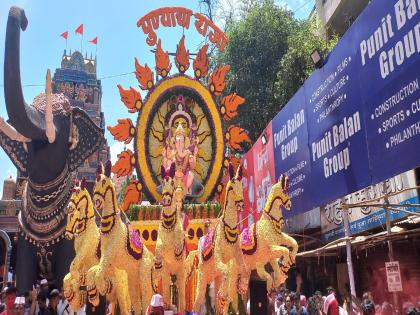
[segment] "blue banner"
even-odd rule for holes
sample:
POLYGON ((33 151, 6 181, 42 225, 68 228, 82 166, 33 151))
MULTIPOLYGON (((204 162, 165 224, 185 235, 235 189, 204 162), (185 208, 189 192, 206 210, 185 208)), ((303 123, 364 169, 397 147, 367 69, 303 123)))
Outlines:
POLYGON ((419 165, 420 157, 418 148, 420 147, 420 53, 420 5, 418 1, 392 1, 375 1, 368 6, 351 31, 357 33, 358 64, 360 94, 363 101, 360 107, 366 112, 366 124, 369 161, 373 184, 419 165))
POLYGON ((293 215, 311 208, 313 204, 310 190, 310 157, 308 149, 308 138, 307 117, 305 107, 305 96, 301 88, 276 117, 272 120, 273 137, 275 160, 275 168, 276 180, 282 174, 286 174, 289 178, 289 193, 292 203, 292 211, 282 211, 285 217, 293 215))
POLYGON ((321 205, 340 197, 369 185, 370 179, 366 140, 366 130, 364 124, 364 113, 362 109, 360 97, 356 55, 357 49, 357 43, 352 32, 348 32, 329 56, 327 61, 323 68, 315 72, 305 83, 304 87, 308 115, 309 147, 311 162, 312 191, 315 205, 321 205))
POLYGON ((420 157, 418 149, 420 145, 420 5, 417 0, 393 0, 389 1, 373 0, 366 8, 330 54, 321 69, 316 70, 280 113, 273 119, 273 133, 275 148, 276 176, 286 172, 291 178, 291 190, 294 205, 292 215, 326 204, 331 201, 416 167, 420 165, 420 157), (287 125, 297 119, 302 122, 297 129, 289 133, 287 125))

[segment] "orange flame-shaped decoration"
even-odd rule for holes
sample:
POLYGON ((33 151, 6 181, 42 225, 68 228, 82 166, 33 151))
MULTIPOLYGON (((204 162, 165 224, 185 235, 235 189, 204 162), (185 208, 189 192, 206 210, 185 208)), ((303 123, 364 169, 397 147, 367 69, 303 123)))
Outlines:
POLYGON ((246 142, 251 143, 251 141, 247 133, 244 129, 239 127, 235 125, 230 125, 225 135, 226 139, 228 142, 229 147, 234 150, 241 150, 241 143, 246 142))
POLYGON ((164 78, 168 75, 171 68, 171 66, 169 58, 169 54, 166 52, 164 52, 161 46, 161 41, 159 38, 155 55, 156 67, 156 73, 164 78))
POLYGON ((177 47, 175 61, 175 63, 179 71, 182 73, 186 72, 189 67, 190 64, 189 59, 189 50, 186 50, 185 45, 185 35, 183 35, 177 47))
POLYGON ((225 80, 225 76, 230 69, 230 65, 224 65, 220 67, 219 67, 210 75, 209 82, 209 88, 212 93, 217 96, 221 95, 224 89, 226 84, 225 80))
POLYGON ((132 180, 128 186, 126 188, 124 196, 124 201, 121 206, 122 209, 125 213, 129 208, 130 206, 136 204, 140 204, 142 200, 142 187, 141 183, 137 180, 132 180))
POLYGON ((207 56, 207 51, 209 44, 207 44, 200 48, 195 60, 193 61, 193 65, 194 73, 197 79, 207 76, 209 65, 209 60, 207 56))
POLYGON ((118 154, 118 160, 112 167, 112 172, 117 175, 117 177, 125 176, 129 176, 132 174, 134 165, 135 165, 135 158, 132 151, 128 149, 118 154))
POLYGON ((237 116, 238 114, 237 110, 239 106, 244 104, 245 100, 246 99, 240 96, 235 93, 232 93, 222 99, 222 105, 220 109, 224 119, 228 121, 237 116))
POLYGON ((134 113, 142 108, 142 99, 140 93, 135 89, 131 87, 127 90, 123 89, 121 85, 119 84, 117 85, 120 94, 121 100, 128 109, 129 113, 134 113))
POLYGON ((143 90, 148 90, 152 88, 154 84, 154 74, 150 68, 149 68, 146 63, 144 67, 140 65, 136 57, 135 60, 135 66, 136 70, 135 74, 137 79, 140 84, 140 88, 143 90))
POLYGON ((112 126, 108 126, 107 128, 109 132, 113 135, 115 140, 117 140, 126 144, 130 143, 135 134, 135 129, 131 120, 132 119, 126 118, 128 119, 119 119, 117 125, 113 127, 112 126))

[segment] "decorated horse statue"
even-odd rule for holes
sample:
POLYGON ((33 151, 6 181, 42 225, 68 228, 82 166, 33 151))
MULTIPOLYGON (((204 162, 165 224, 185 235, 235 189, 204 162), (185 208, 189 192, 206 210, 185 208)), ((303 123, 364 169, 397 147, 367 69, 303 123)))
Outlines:
POLYGON ((94 207, 98 210, 102 210, 101 225, 100 229, 101 233, 101 257, 98 264, 90 268, 87 275, 87 287, 89 299, 93 296, 96 296, 98 291, 102 294, 111 292, 112 286, 112 281, 114 277, 118 287, 119 278, 115 276, 115 270, 119 269, 127 271, 128 281, 129 295, 136 314, 143 314, 146 310, 153 293, 152 273, 154 272, 154 256, 141 241, 140 235, 121 219, 121 212, 118 203, 114 184, 110 178, 112 164, 108 161, 105 168, 105 173, 102 167, 99 167, 93 196, 94 207))
POLYGON ((186 279, 184 267, 186 256, 186 249, 185 234, 183 229, 181 213, 182 212, 184 193, 182 186, 175 184, 175 165, 173 162, 168 172, 164 167, 161 168, 161 175, 163 180, 162 189, 162 219, 158 229, 158 235, 155 254, 155 269, 162 277, 163 295, 164 301, 170 301, 170 295, 171 275, 176 275, 176 282, 179 294, 179 301, 178 312, 183 315, 185 308, 185 283, 186 279))
POLYGON ((18 218, 21 232, 18 240, 16 266, 18 291, 23 292, 31 289, 40 274, 51 283, 60 286, 74 256, 73 243, 65 239, 66 216, 65 211, 77 168, 103 144, 103 131, 89 117, 83 110, 72 106, 72 101, 63 94, 52 93, 50 70, 47 74, 46 91, 37 96, 31 106, 26 103, 23 94, 20 75, 20 31, 26 29, 28 22, 23 9, 13 6, 9 12, 6 34, 4 68, 4 94, 8 117, 8 121, 0 117, 0 145, 17 168, 22 178, 27 178, 22 194, 23 206, 18 218))
POLYGON ((240 238, 240 242, 246 265, 249 270, 256 270, 259 277, 267 282, 267 291, 282 284, 287 278, 286 274, 290 267, 294 264, 298 248, 297 242, 293 238, 282 232, 284 225, 284 220, 281 209, 283 207, 290 211, 291 205, 291 201, 288 192, 288 177, 282 174, 278 182, 272 186, 271 190, 266 202, 263 213, 260 219, 242 232, 240 238), (274 271, 274 280, 271 276, 264 268, 269 262, 274 271), (282 266, 281 269, 277 260, 282 259, 282 266))
MULTIPOLYGON (((243 203, 242 170, 241 165, 237 170, 236 176, 232 164, 229 164, 228 170, 230 178, 226 186, 226 196, 222 214, 215 228, 205 235, 204 243, 198 252, 198 276, 196 292, 196 298, 193 307, 194 312, 199 312, 200 308, 204 303, 205 294, 207 285, 214 280, 217 294, 218 304, 217 308, 219 313, 227 314, 227 309, 232 298, 231 292, 234 291, 236 295, 238 284, 238 276, 246 271, 246 269, 239 244, 238 216, 237 211, 243 211, 243 203)), ((236 309, 236 304, 232 306, 236 309)))
MULTIPOLYGON (((100 233, 95 221, 93 205, 90 195, 86 188, 86 183, 84 178, 81 183, 73 188, 68 207, 68 217, 66 229, 66 236, 69 240, 75 238, 74 245, 76 254, 70 266, 70 271, 65 277, 63 282, 64 294, 70 305, 73 311, 78 311, 87 301, 86 294, 86 290, 80 290, 80 287, 86 287, 86 274, 89 268, 97 264, 101 256, 100 233)), ((117 269, 115 274, 119 281, 112 280, 114 290, 110 294, 110 300, 118 302, 122 314, 130 314, 131 303, 127 291, 128 290, 127 275, 125 271, 117 269)))

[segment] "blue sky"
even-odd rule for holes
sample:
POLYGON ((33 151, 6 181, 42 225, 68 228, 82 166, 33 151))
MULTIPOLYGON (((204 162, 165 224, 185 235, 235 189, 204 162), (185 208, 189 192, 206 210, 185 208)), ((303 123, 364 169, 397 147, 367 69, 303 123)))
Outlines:
MULTIPOLYGON (((69 30, 68 49, 80 50, 81 37, 74 34, 74 30, 80 23, 84 23, 84 31, 83 54, 95 54, 95 47, 86 41, 98 35, 99 40, 97 53, 98 59, 97 73, 99 78, 130 72, 134 70, 134 57, 138 57, 141 64, 147 62, 150 66, 154 65, 154 56, 150 51, 150 47, 145 44, 145 36, 141 30, 137 28, 136 23, 139 18, 151 10, 165 6, 181 6, 190 8, 194 12, 199 11, 199 4, 197 0, 157 0, 150 1, 128 0, 121 1, 79 0, 67 1, 45 0, 41 1, 27 0, 1 0, 0 5, 0 50, 1 64, 3 64, 4 52, 5 30, 9 8, 14 4, 24 8, 29 21, 28 29, 21 35, 21 75, 23 84, 43 84, 47 68, 53 70, 60 66, 61 57, 65 47, 65 40, 59 36, 63 31, 69 30)), ((137 88, 137 82, 134 75, 102 79, 102 110, 104 111, 107 125, 114 125, 117 119, 129 117, 134 120, 136 118, 129 115, 121 102, 116 84, 120 83, 126 88, 131 85, 137 88)), ((314 5, 314 0, 280 0, 276 2, 295 12, 297 18, 307 18, 314 5)), ((157 33, 165 50, 174 51, 183 31, 179 28, 169 29, 161 27, 157 33)), ((2 193, 2 180, 9 175, 16 176, 16 170, 2 149, 0 149, 0 197, 2 193)), ((185 32, 187 48, 191 51, 196 51, 202 40, 191 23, 189 30, 185 32)), ((27 103, 31 103, 34 97, 45 89, 41 86, 25 86, 24 93, 27 103)), ((0 75, 0 116, 7 118, 7 113, 5 107, 3 89, 3 76, 0 75)), ((106 135, 113 155, 121 151, 122 146, 114 141, 106 130, 106 135)))

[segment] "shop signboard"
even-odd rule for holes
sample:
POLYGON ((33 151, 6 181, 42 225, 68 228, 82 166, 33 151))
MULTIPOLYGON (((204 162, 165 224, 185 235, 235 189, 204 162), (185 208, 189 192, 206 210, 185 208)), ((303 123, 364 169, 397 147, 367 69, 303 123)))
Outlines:
POLYGON ((400 270, 399 263, 398 261, 394 261, 390 262, 385 262, 385 266, 387 279, 388 288, 388 292, 401 292, 402 290, 402 286, 400 270))
MULTIPOLYGON (((344 236, 344 232, 343 221, 340 207, 342 200, 349 204, 352 204, 374 199, 383 196, 383 191, 384 185, 382 182, 377 184, 372 185, 329 203, 321 208, 321 230, 324 242, 329 242, 344 236)), ((410 187, 415 187, 416 183, 414 171, 409 171, 393 177, 385 181, 386 194, 397 194, 390 197, 388 201, 392 204, 397 204, 418 203, 419 198, 415 189, 412 190, 402 191, 410 187)), ((372 228, 385 224, 385 209, 370 207, 363 207, 359 208, 353 208, 349 210, 349 216, 350 234, 359 233, 372 228)), ((390 220, 394 221, 408 214, 394 210, 390 210, 390 220)), ((414 207, 407 207, 403 209, 414 212, 418 210, 414 207)))

